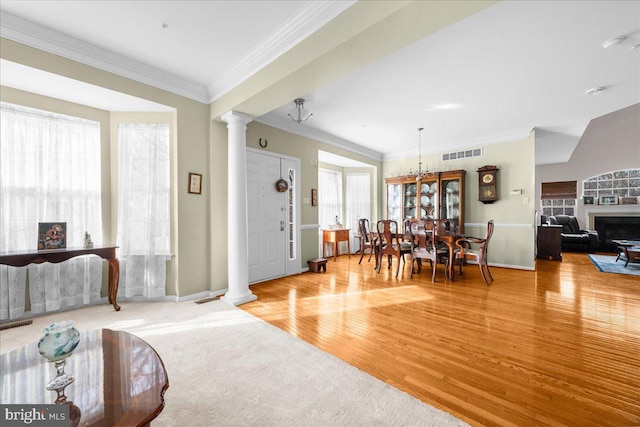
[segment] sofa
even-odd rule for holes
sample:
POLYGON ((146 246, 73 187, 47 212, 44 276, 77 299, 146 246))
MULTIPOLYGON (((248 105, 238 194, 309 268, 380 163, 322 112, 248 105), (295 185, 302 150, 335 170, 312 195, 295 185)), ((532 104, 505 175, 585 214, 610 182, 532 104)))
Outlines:
POLYGON ((597 230, 580 230, 578 222, 575 216, 563 215, 548 216, 549 225, 562 225, 561 240, 561 250, 564 252, 594 252, 598 250, 600 245, 600 239, 597 230))

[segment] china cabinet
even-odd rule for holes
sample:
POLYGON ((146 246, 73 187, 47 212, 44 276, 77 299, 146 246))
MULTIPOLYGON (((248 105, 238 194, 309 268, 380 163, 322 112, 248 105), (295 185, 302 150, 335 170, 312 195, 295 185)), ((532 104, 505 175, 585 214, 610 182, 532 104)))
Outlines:
POLYGON ((395 220, 400 224, 405 219, 450 219, 457 220, 461 230, 463 230, 464 222, 464 187, 466 170, 455 170, 444 172, 436 172, 420 179, 414 176, 404 177, 394 177, 386 179, 387 193, 387 218, 395 220))

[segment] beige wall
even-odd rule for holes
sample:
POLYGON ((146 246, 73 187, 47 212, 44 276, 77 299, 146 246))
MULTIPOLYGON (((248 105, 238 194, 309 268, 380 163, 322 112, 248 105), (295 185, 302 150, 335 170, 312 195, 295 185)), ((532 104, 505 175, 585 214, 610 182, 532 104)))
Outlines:
MULTIPOLYGON (((172 244, 174 253, 168 277, 167 290, 168 295, 188 296, 210 291, 218 293, 227 288, 227 129, 224 123, 210 121, 210 106, 165 91, 1 38, 0 56, 5 59, 172 107, 175 111, 170 119, 174 131, 172 145, 174 157, 172 164, 172 244), (201 195, 188 194, 187 189, 188 172, 202 173, 203 187, 201 195)), ((481 234, 488 219, 493 218, 497 224, 490 260, 493 264, 533 268, 533 235, 534 139, 533 135, 528 140, 485 146, 484 157, 457 161, 453 168, 467 169, 466 212, 466 230, 481 234), (483 205, 476 200, 477 176, 475 169, 486 164, 496 164, 500 169, 500 201, 490 205, 483 205), (523 196, 509 196, 509 189, 523 188, 523 196), (530 204, 523 203, 523 197, 530 197, 530 204)), ((410 164, 415 167, 416 159, 380 162, 326 143, 316 141, 252 121, 247 128, 247 146, 301 159, 301 197, 310 197, 311 189, 318 186, 318 149, 370 164, 373 169, 373 219, 386 216, 386 195, 383 176, 389 176, 389 171, 402 174, 410 164), (269 142, 267 148, 261 148, 258 143, 260 138, 269 142)), ((103 202, 104 242, 115 241, 115 218, 113 202, 114 156, 110 143, 113 126, 120 121, 158 119, 158 115, 148 115, 111 113, 2 87, 2 100, 101 121, 103 135, 103 202)), ((306 267, 306 261, 318 255, 318 230, 310 227, 318 223, 317 208, 304 203, 301 207, 301 250, 301 267, 306 267)), ((426 161, 435 164, 434 158, 426 161)))
MULTIPOLYGON (((0 56, 4 59, 81 81, 152 101, 175 109, 175 172, 172 176, 172 205, 176 214, 174 218, 174 257, 170 274, 175 282, 170 284, 167 290, 168 294, 183 296, 220 288, 213 285, 210 259, 226 256, 226 241, 212 253, 209 215, 210 203, 210 191, 205 184, 202 195, 187 194, 188 172, 202 173, 205 183, 209 176, 210 134, 209 106, 183 97, 54 55, 2 38, 0 42, 0 56)), ((78 111, 75 115, 83 117, 94 109, 80 106, 69 105, 34 95, 2 88, 2 98, 8 101, 26 105, 30 102, 37 104, 31 106, 68 114, 78 111)), ((103 222, 105 226, 105 242, 115 242, 110 200, 103 204, 103 222)), ((103 192, 111 199, 111 166, 103 168, 103 192)), ((110 119, 108 112, 101 112, 102 131, 109 133, 110 119)), ((103 143, 103 161, 110 158, 109 146, 103 143)), ((103 141, 109 141, 109 135, 103 136, 103 141)))
MULTIPOLYGON (((436 170, 461 169, 466 170, 465 192, 464 198, 465 206, 465 234, 481 237, 485 234, 487 221, 493 219, 496 225, 489 252, 489 262, 493 265, 517 268, 534 269, 535 245, 534 223, 535 218, 534 195, 535 173, 534 169, 535 157, 535 136, 533 132, 528 139, 483 146, 483 156, 440 163, 440 154, 423 156, 423 164, 436 165, 436 170), (478 176, 477 169, 486 165, 495 165, 499 168, 498 177, 499 200, 491 204, 484 204, 478 201, 478 176), (510 191, 517 189, 523 190, 521 195, 511 195, 510 191)), ((418 157, 407 159, 385 161, 383 165, 383 177, 404 175, 409 168, 417 169, 418 157)), ((386 190, 382 194, 386 205, 386 190)), ((382 215, 386 217, 386 210, 382 215)))
MULTIPOLYGON (((381 162, 331 145, 294 134, 257 122, 250 122, 247 128, 247 146, 260 150, 267 151, 301 159, 301 191, 302 197, 310 197, 312 188, 318 189, 318 150, 330 152, 368 164, 372 164, 374 184, 377 190, 374 202, 380 201, 380 186, 375 184, 380 181, 381 162), (259 143, 260 139, 269 141, 266 148, 260 147, 259 143)), ((307 268, 307 260, 317 258, 319 245, 318 236, 318 228, 310 228, 318 223, 318 209, 309 203, 301 205, 301 223, 303 227, 301 234, 301 268, 307 268)))

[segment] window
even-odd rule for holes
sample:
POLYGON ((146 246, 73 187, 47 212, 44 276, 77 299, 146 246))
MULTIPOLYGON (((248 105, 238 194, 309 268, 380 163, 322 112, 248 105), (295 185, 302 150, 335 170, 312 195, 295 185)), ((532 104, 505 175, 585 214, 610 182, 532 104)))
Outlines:
POLYGON ((170 149, 169 126, 161 124, 121 124, 118 128, 118 230, 117 235, 121 272, 119 293, 126 297, 141 295, 150 298, 164 296, 166 292, 166 262, 170 256, 170 149))
POLYGON ((319 169, 318 197, 319 201, 318 205, 319 209, 319 220, 320 228, 326 228, 335 227, 337 223, 342 221, 341 217, 343 212, 342 195, 342 174, 335 171, 324 169, 319 169))
MULTIPOLYGON (((0 250, 27 250, 36 248, 39 222, 61 221, 67 223, 67 247, 83 246, 85 232, 90 232, 94 244, 102 244, 100 126, 98 122, 0 102, 1 119, 0 156, 0 250)), ((37 313, 59 309, 63 306, 71 306, 100 300, 102 261, 96 257, 80 257, 58 264, 29 265, 31 312, 37 313)), ((25 280, 27 267, 10 272, 4 266, 0 271, 0 298, 3 302, 0 311, 0 318, 16 318, 24 314, 25 280)))
POLYGON ((622 197, 640 197, 640 169, 627 169, 610 172, 589 178, 583 181, 583 195, 593 195, 597 201, 600 196, 615 195, 622 197))
POLYGON ((371 179, 369 173, 348 173, 346 177, 347 182, 346 197, 346 219, 345 226, 352 230, 352 237, 355 238, 359 229, 358 222, 360 218, 364 218, 371 219, 370 184, 371 179))
POLYGON ((542 214, 547 216, 556 215, 569 215, 574 216, 576 212, 577 181, 565 181, 563 182, 554 182, 542 183, 541 199, 542 214))

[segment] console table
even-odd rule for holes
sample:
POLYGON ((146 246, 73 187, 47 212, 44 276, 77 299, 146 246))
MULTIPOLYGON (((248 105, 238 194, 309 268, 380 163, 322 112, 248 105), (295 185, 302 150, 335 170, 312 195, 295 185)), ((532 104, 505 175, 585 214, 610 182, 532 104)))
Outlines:
POLYGON ((120 311, 120 306, 116 302, 116 296, 118 288, 119 276, 119 262, 116 256, 116 250, 118 246, 112 245, 100 245, 93 248, 72 248, 49 250, 5 251, 7 252, 0 252, 0 264, 18 267, 22 267, 31 264, 40 264, 44 262, 55 263, 59 263, 83 255, 96 255, 106 260, 109 266, 108 300, 113 306, 116 311, 120 311))
POLYGON ((346 241, 347 243, 349 257, 350 259, 350 241, 349 237, 350 233, 350 229, 337 229, 329 230, 323 229, 323 258, 326 258, 326 243, 333 243, 334 249, 333 256, 334 254, 334 262, 338 255, 338 243, 342 241, 346 241))

